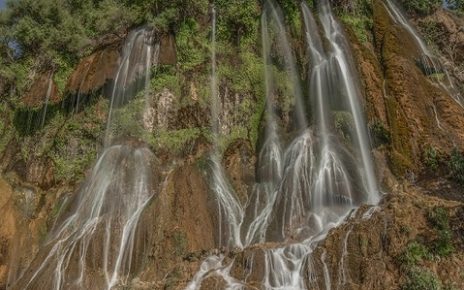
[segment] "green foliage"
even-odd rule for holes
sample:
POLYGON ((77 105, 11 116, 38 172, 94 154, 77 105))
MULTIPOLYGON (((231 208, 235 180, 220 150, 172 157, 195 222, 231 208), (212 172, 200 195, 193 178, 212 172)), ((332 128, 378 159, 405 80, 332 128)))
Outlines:
POLYGON ((302 24, 301 13, 299 3, 298 1, 290 1, 282 0, 284 1, 279 1, 282 8, 283 13, 288 23, 288 25, 292 33, 296 35, 299 35, 301 31, 302 24))
POLYGON ((425 38, 428 45, 432 45, 442 38, 444 35, 442 30, 438 23, 434 21, 430 20, 428 20, 420 23, 421 31, 425 38))
POLYGON ((177 153, 182 153, 189 145, 193 145, 194 141, 198 139, 202 135, 203 131, 201 128, 185 128, 185 129, 165 131, 156 131, 154 137, 150 140, 150 144, 151 144, 157 148, 166 148, 172 152, 177 153))
POLYGON ((127 137, 142 138, 146 132, 144 128, 142 123, 143 117, 143 113, 146 103, 143 97, 138 96, 131 100, 126 104, 118 108, 114 108, 111 117, 111 123, 110 128, 112 136, 120 136, 127 137))
POLYGON ((187 237, 185 233, 180 231, 175 231, 173 235, 174 242, 175 252, 177 256, 182 256, 186 253, 187 249, 188 243, 187 237))
POLYGON ((75 15, 60 0, 20 0, 16 1, 9 1, 7 8, 4 12, 3 22, 0 25, 8 27, 8 32, 7 39, 16 43, 24 55, 36 55, 40 53, 42 58, 52 59, 61 51, 69 53, 76 53, 82 48, 86 41, 85 30, 83 25, 75 15))
POLYGON ((64 92, 68 79, 72 73, 73 69, 72 62, 66 59, 65 59, 61 56, 57 56, 54 60, 55 65, 56 63, 57 70, 53 75, 53 80, 58 89, 59 92, 62 93, 64 92))
POLYGON ((413 267, 407 274, 407 278, 406 282, 402 285, 401 290, 442 290, 442 283, 435 274, 425 269, 417 267, 413 267))
POLYGON ((365 16, 353 16, 348 14, 344 14, 340 16, 341 21, 346 25, 352 28, 357 38, 363 43, 367 43, 370 39, 370 35, 369 31, 371 31, 373 26, 372 18, 365 16))
POLYGON ((200 26, 198 22, 193 18, 188 18, 181 24, 178 32, 176 36, 177 52, 178 61, 181 68, 184 72, 192 70, 196 68, 200 65, 205 63, 208 56, 207 51, 208 43, 206 42, 207 38, 204 30, 200 26))
POLYGON ((452 179, 461 184, 464 185, 464 153, 463 153, 456 149, 454 149, 451 154, 450 159, 448 163, 448 166, 451 176, 452 179))
POLYGON ((350 1, 339 1, 336 3, 334 8, 341 20, 344 24, 352 29, 358 39, 363 43, 367 43, 371 38, 371 33, 373 26, 372 5, 371 1, 365 0, 354 0, 350 1))
POLYGON ((167 89, 171 92, 176 96, 180 96, 181 94, 180 80, 179 79, 176 71, 170 66, 162 66, 156 70, 156 71, 153 75, 151 82, 151 91, 155 93, 161 92, 163 89, 167 89))
POLYGON ((448 7, 451 9, 456 10, 460 12, 464 12, 464 0, 447 0, 448 4, 448 7))
POLYGON ((430 14, 436 9, 442 5, 442 0, 403 0, 401 1, 405 9, 409 12, 414 12, 419 14, 426 15, 430 14))
POLYGON ((5 103, 0 103, 0 155, 1 155, 10 141, 13 137, 14 135, 13 126, 11 126, 12 120, 11 111, 10 111, 5 103))
POLYGON ((376 121, 369 125, 369 131, 375 145, 375 146, 379 146, 385 144, 390 144, 391 142, 391 136, 390 132, 386 129, 383 123, 379 121, 376 121))
POLYGON ((55 165, 55 178, 59 181, 73 182, 82 178, 85 171, 94 161, 97 155, 97 139, 101 136, 105 127, 102 121, 98 118, 97 110, 107 110, 107 100, 101 100, 98 104, 88 108, 86 110, 67 119, 63 114, 56 114, 46 127, 36 134, 42 134, 41 147, 34 150, 34 154, 41 155, 45 155, 53 161, 55 165))
POLYGON ((438 152, 435 148, 431 146, 427 146, 424 150, 423 155, 423 159, 424 163, 429 170, 435 171, 437 170, 440 162, 440 157, 438 152))
POLYGON ((333 113, 334 123, 336 129, 338 134, 342 137, 345 142, 350 142, 351 138, 351 133, 354 127, 354 120, 352 114, 347 111, 337 111, 333 113))
POLYGON ((13 83, 16 91, 20 92, 24 92, 28 87, 31 83, 32 72, 36 71, 38 67, 37 62, 34 58, 30 57, 25 57, 20 60, 9 63, 5 62, 0 64, 0 77, 4 78, 8 82, 13 83))
POLYGON ((432 257, 427 248, 427 247, 422 244, 418 242, 413 242, 409 244, 408 245, 405 251, 400 255, 399 260, 403 267, 404 266, 409 267, 414 266, 421 262, 425 259, 430 260, 432 257))
POLYGON ((428 213, 428 220, 437 231, 438 235, 437 239, 433 242, 433 252, 437 255, 441 257, 449 256, 450 254, 454 252, 454 247, 452 241, 452 234, 449 223, 449 214, 445 208, 437 207, 428 213))
POLYGON ((228 0, 218 0, 214 2, 217 12, 217 28, 218 26, 217 36, 218 40, 222 40, 238 44, 249 39, 256 39, 258 30, 257 24, 259 23, 259 17, 260 15, 257 1, 241 0, 232 1, 228 0))

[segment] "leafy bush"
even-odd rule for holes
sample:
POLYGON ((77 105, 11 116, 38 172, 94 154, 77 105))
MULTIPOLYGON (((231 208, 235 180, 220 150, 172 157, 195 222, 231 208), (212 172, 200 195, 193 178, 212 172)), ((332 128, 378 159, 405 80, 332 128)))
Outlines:
POLYGON ((406 290, 442 290, 442 283, 435 274, 425 269, 417 267, 412 268, 414 269, 409 270, 407 274, 407 278, 406 282, 402 285, 401 289, 406 290))
POLYGON ((343 14, 340 18, 343 23, 348 26, 352 28, 356 36, 362 43, 366 43, 369 41, 370 37, 369 30, 370 32, 373 26, 373 23, 371 18, 364 16, 355 16, 347 14, 343 14))
POLYGON ((423 159, 424 163, 429 170, 435 171, 437 170, 439 165, 440 159, 438 151, 433 147, 431 146, 427 146, 424 151, 423 155, 423 159))
POLYGON ((182 153, 189 146, 193 145, 195 140, 199 138, 203 131, 199 128, 187 128, 185 129, 165 131, 156 131, 154 136, 150 143, 154 146, 160 148, 169 148, 172 152, 177 153, 182 153))
POLYGON ((411 242, 407 247, 405 251, 400 255, 399 260, 403 266, 411 267, 416 265, 425 259, 430 260, 432 257, 427 247, 422 244, 418 242, 411 242))
POLYGON ((391 142, 391 134, 385 127, 382 122, 378 121, 375 121, 375 122, 369 125, 369 130, 371 138, 373 139, 372 142, 375 146, 379 146, 385 144, 390 144, 391 142))
POLYGON ((454 251, 454 247, 452 243, 452 234, 450 229, 449 220, 449 214, 445 208, 437 207, 428 213, 428 219, 434 228, 438 230, 438 235, 437 239, 433 242, 433 252, 437 255, 442 257, 450 255, 454 251))
POLYGON ((464 12, 464 0, 447 0, 447 6, 448 8, 462 12, 464 12))
POLYGON ((351 140, 351 132, 353 132, 353 128, 355 127, 354 122, 353 116, 347 111, 335 111, 333 114, 334 121, 336 130, 338 134, 342 137, 345 142, 350 142, 351 140))
POLYGON ((459 183, 464 185, 464 154, 456 149, 454 149, 451 155, 448 165, 451 176, 452 179, 459 183))
POLYGON ((217 0, 215 3, 217 11, 218 29, 218 40, 227 40, 234 43, 239 44, 243 41, 251 38, 256 39, 260 14, 259 11, 258 2, 246 0, 238 0, 234 1, 226 0, 217 0))
POLYGON ((176 36, 177 52, 178 60, 182 70, 187 72, 196 68, 200 65, 205 63, 208 57, 207 50, 208 45, 207 40, 206 34, 201 28, 198 22, 193 18, 188 18, 181 24, 178 32, 176 36))
POLYGON ((442 0, 402 0, 401 2, 402 2, 404 7, 408 12, 412 12, 424 15, 427 15, 433 12, 434 10, 442 5, 442 0))

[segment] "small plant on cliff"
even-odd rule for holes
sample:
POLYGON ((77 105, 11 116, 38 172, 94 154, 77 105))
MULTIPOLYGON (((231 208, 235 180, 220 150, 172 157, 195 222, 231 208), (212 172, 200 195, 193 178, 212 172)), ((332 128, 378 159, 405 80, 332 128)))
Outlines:
POLYGON ((440 161, 440 157, 438 151, 432 146, 428 146, 424 149, 423 156, 423 161, 426 167, 432 171, 436 171, 438 168, 440 161))
POLYGON ((414 241, 408 245, 405 251, 400 255, 399 260, 402 265, 407 267, 408 268, 409 268, 416 265, 421 262, 425 259, 430 260, 432 257, 427 247, 422 244, 418 242, 414 241))
POLYGON ((456 149, 454 149, 451 155, 449 163, 449 167, 452 179, 461 184, 464 185, 464 154, 456 149))
POLYGON ((386 144, 390 144, 391 142, 391 136, 390 132, 386 129, 382 122, 378 121, 375 121, 375 122, 369 125, 369 132, 372 139, 372 143, 377 147, 386 144))
POLYGON ((437 255, 441 257, 448 256, 454 251, 454 247, 452 243, 452 234, 449 223, 449 214, 445 208, 437 207, 428 213, 428 220, 437 231, 438 235, 437 239, 433 242, 433 252, 437 255))
POLYGON ((458 11, 462 13, 464 12, 464 0, 447 0, 447 7, 454 10, 458 11))
POLYGON ((442 0, 403 0, 401 1, 404 7, 408 12, 412 12, 417 13, 422 15, 426 15, 430 14, 436 9, 442 5, 442 0))
POLYGON ((418 267, 414 267, 407 272, 407 278, 406 282, 402 285, 401 290, 440 290, 443 288, 441 282, 435 274, 426 269, 418 267))

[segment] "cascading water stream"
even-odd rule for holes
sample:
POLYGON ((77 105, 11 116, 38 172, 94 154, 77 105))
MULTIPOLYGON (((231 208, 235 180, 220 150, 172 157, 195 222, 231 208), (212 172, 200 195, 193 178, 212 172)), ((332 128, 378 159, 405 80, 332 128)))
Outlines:
MULTIPOLYGON (((298 95, 301 90, 296 67, 286 35, 280 10, 275 1, 265 1, 261 21, 263 56, 265 67, 266 106, 264 136, 257 164, 257 182, 251 197, 246 205, 245 214, 236 199, 224 199, 224 188, 233 192, 221 170, 213 171, 213 180, 224 182, 222 186, 216 186, 215 191, 221 207, 228 207, 232 215, 234 233, 243 237, 234 240, 241 248, 272 241, 279 243, 275 248, 263 249, 265 270, 263 274, 262 285, 264 289, 304 289, 317 286, 316 275, 312 254, 319 242, 323 240, 330 229, 340 224, 354 207, 363 202, 375 203, 380 199, 367 140, 367 130, 360 108, 357 84, 351 74, 352 64, 343 51, 345 39, 333 16, 328 2, 323 1, 320 7, 320 21, 325 25, 324 32, 329 44, 330 52, 325 52, 310 9, 302 2, 308 47, 312 62, 310 82, 311 106, 314 110, 315 128, 308 128, 303 103, 298 95), (286 70, 292 82, 295 101, 295 116, 299 119, 296 137, 284 148, 280 139, 275 110, 277 94, 272 64, 273 58, 279 52, 284 60, 286 70), (352 117, 354 125, 352 153, 335 136, 331 105, 333 97, 344 98, 346 110, 352 117), (361 169, 354 173, 347 170, 347 165, 361 169), (352 154, 357 154, 360 162, 356 162, 352 154), (280 51, 270 51, 277 46, 280 51), (278 41, 278 45, 273 46, 273 41, 278 41)), ((191 290, 200 288, 202 282, 206 277, 219 276, 224 279, 227 289, 244 289, 243 283, 232 277, 230 271, 234 261, 224 265, 224 256, 211 256, 204 261, 201 268, 187 288, 191 290)), ((328 253, 321 255, 326 290, 337 284, 332 282, 325 261, 328 253)))
POLYGON ((149 85, 150 73, 150 69, 153 64, 157 64, 157 60, 159 53, 159 44, 152 45, 153 39, 153 32, 144 28, 140 28, 131 32, 128 36, 123 48, 122 59, 119 67, 115 76, 112 92, 105 136, 105 147, 110 145, 114 136, 113 127, 119 123, 119 113, 117 109, 127 103, 139 91, 149 85))
POLYGON ((449 72, 447 70, 430 50, 413 27, 409 22, 395 3, 390 0, 385 0, 387 11, 394 22, 402 26, 412 37, 420 50, 422 66, 423 66, 426 74, 429 75, 436 74, 440 72, 444 73, 445 82, 438 77, 434 78, 440 85, 460 106, 464 108, 464 98, 456 88, 453 81, 450 76, 449 72))
POLYGON ((240 228, 243 218, 243 209, 241 204, 231 186, 227 180, 223 167, 220 160, 219 143, 220 132, 219 129, 219 108, 218 91, 217 72, 216 49, 216 10, 213 5, 212 12, 211 63, 211 128, 213 135, 213 151, 211 159, 212 163, 212 189, 216 194, 218 207, 219 225, 219 234, 218 243, 220 247, 241 247, 240 228))
POLYGON ((72 207, 65 211, 60 210, 60 223, 56 223, 42 249, 29 268, 11 289, 85 289, 94 288, 110 290, 117 286, 126 285, 133 271, 133 261, 142 259, 143 249, 138 249, 138 221, 144 209, 154 195, 155 187, 152 178, 155 158, 152 152, 139 141, 127 140, 119 144, 114 144, 112 128, 118 121, 118 109, 141 89, 135 87, 140 79, 145 78, 145 86, 149 85, 150 69, 157 56, 157 49, 153 50, 151 30, 139 29, 130 33, 126 41, 120 65, 115 79, 105 139, 106 145, 92 172, 87 178, 79 191, 68 204, 72 207))
POLYGON ((361 107, 359 103, 361 95, 354 76, 352 60, 347 56, 346 52, 349 51, 349 47, 340 27, 334 17, 328 0, 322 0, 319 4, 319 13, 320 19, 325 35, 331 46, 331 56, 338 66, 339 81, 341 82, 341 88, 344 92, 348 108, 347 108, 353 118, 355 127, 353 132, 356 146, 360 154, 362 163, 360 175, 362 176, 367 193, 368 202, 375 205, 380 199, 380 194, 375 176, 375 172, 370 151, 367 135, 367 127, 363 117, 361 107))

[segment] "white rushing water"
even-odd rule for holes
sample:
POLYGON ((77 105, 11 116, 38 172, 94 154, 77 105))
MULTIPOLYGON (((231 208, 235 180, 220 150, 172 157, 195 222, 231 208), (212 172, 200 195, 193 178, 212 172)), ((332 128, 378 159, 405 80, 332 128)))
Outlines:
MULTIPOLYGON (((329 44, 328 49, 324 49, 317 25, 309 8, 303 2, 301 7, 303 12, 307 44, 312 63, 309 69, 309 82, 310 106, 313 110, 313 123, 310 127, 306 120, 307 110, 303 104, 299 76, 283 22, 283 15, 275 1, 269 0, 264 3, 261 22, 266 98, 266 104, 264 134, 256 167, 257 181, 249 199, 244 206, 240 204, 217 159, 212 173, 213 185, 222 221, 228 220, 231 224, 220 222, 219 235, 228 237, 227 243, 221 242, 220 246, 228 245, 243 248, 274 242, 274 246, 262 248, 264 268, 262 279, 262 289, 299 289, 318 288, 317 273, 312 255, 319 242, 325 238, 329 230, 341 224, 352 210, 364 202, 375 204, 380 198, 367 136, 367 128, 360 105, 361 96, 347 51, 346 41, 341 29, 332 14, 328 1, 320 2, 319 15, 325 37, 329 44), (294 113, 299 125, 292 140, 284 142, 280 132, 276 114, 276 80, 272 72, 276 55, 283 59, 284 68, 292 82, 296 108, 294 113), (340 107, 332 108, 331 104, 341 100, 342 108, 354 121, 351 136, 353 150, 348 150, 335 131, 333 115, 340 107)), ((222 276, 227 289, 245 289, 246 281, 238 281, 231 273, 234 261, 225 261, 224 256, 212 255, 205 260, 187 288, 191 290, 200 288, 203 280, 212 276, 222 276)), ((345 260, 348 255, 347 241, 349 232, 342 246, 338 281, 332 281, 326 261, 328 254, 324 251, 321 258, 325 289, 331 289, 333 285, 342 285, 349 282, 345 267, 345 260)), ((246 278, 254 271, 251 266, 246 278)))
POLYGON ((125 104, 133 98, 137 92, 149 85, 150 75, 150 68, 157 63, 159 52, 159 44, 153 44, 154 36, 151 30, 144 28, 139 28, 129 33, 123 48, 122 58, 114 79, 113 84, 110 105, 107 122, 107 127, 105 137, 105 146, 109 146, 112 141, 114 133, 111 127, 118 124, 119 113, 117 109, 125 104))
POLYGON ((137 92, 149 86, 150 70, 157 57, 157 45, 153 45, 152 31, 143 28, 131 32, 127 38, 118 71, 115 78, 105 140, 106 146, 91 172, 78 192, 70 200, 66 209, 61 208, 53 229, 50 233, 45 244, 26 272, 13 284, 12 289, 83 289, 96 288, 109 290, 121 286, 127 285, 133 271, 133 261, 141 258, 144 249, 138 249, 138 222, 143 211, 155 193, 155 187, 152 178, 154 171, 153 165, 155 160, 153 153, 142 143, 134 140, 118 141, 119 145, 114 143, 111 127, 118 121, 116 109, 135 96, 137 92), (138 84, 142 80, 142 87, 138 84))

